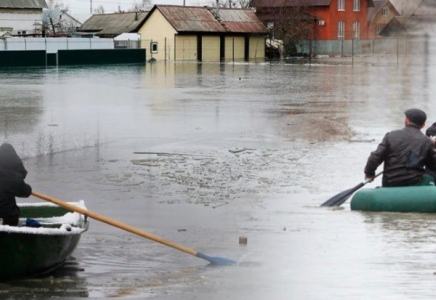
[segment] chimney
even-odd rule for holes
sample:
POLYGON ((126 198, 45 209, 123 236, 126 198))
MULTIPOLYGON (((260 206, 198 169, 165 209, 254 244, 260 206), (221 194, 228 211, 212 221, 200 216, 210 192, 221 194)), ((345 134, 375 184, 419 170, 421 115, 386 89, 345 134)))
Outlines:
POLYGON ((219 0, 216 0, 216 17, 219 18, 220 17, 219 10, 219 0))

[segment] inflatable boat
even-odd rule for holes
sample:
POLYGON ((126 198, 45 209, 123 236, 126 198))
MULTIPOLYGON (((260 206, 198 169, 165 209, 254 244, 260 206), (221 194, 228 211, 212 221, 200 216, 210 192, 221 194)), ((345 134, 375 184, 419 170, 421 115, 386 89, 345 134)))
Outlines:
POLYGON ((351 201, 351 210, 368 211, 406 212, 431 213, 436 213, 436 187, 428 185, 426 186, 389 187, 385 187, 370 189, 362 189, 354 194, 351 201))

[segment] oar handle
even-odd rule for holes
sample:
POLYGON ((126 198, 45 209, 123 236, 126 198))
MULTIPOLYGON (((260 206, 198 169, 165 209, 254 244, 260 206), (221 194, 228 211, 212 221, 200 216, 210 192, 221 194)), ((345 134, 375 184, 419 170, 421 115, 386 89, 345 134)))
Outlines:
POLYGON ((192 255, 196 257, 198 253, 196 250, 180 245, 147 232, 126 224, 107 217, 93 212, 86 209, 69 204, 50 196, 42 194, 36 191, 32 191, 32 195, 60 206, 70 211, 73 211, 113 226, 135 234, 154 241, 176 249, 192 255))
MULTIPOLYGON (((383 175, 383 171, 382 171, 378 173, 374 176, 374 179, 381 175, 382 173, 383 175)), ((365 184, 369 183, 370 182, 368 178, 364 183, 365 184)))

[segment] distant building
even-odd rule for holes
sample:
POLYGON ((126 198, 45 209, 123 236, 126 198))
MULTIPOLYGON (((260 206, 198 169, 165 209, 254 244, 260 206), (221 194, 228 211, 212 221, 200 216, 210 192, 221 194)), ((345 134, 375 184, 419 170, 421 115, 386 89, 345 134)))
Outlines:
POLYGON ((381 38, 381 33, 385 26, 395 17, 401 16, 400 14, 389 0, 383 0, 381 1, 374 1, 374 7, 368 8, 368 38, 371 39, 381 38))
POLYGON ((183 60, 206 61, 235 60, 251 60, 258 59, 263 60, 265 56, 265 43, 268 31, 251 9, 229 9, 225 8, 219 9, 207 7, 164 5, 155 5, 143 22, 138 32, 141 36, 142 47, 147 48, 152 57, 159 60, 183 60))
POLYGON ((0 0, 0 32, 9 32, 15 36, 25 36, 40 35, 42 27, 42 17, 43 9, 48 7, 45 0, 0 0))
MULTIPOLYGON (((263 23, 272 30, 274 30, 275 24, 282 21, 281 18, 287 17, 292 22, 292 14, 298 18, 303 18, 302 14, 312 17, 314 30, 313 39, 322 40, 338 40, 367 39, 368 9, 374 6, 373 0, 253 0, 252 5, 256 10, 256 14, 263 23)), ((304 23, 302 27, 307 27, 304 23)))
POLYGON ((77 31, 82 34, 91 34, 100 37, 109 38, 113 38, 123 33, 130 33, 137 32, 146 17, 149 12, 131 12, 127 13, 99 14, 94 14, 86 21, 81 25, 77 31))
POLYGON ((395 17, 389 22, 381 32, 380 35, 384 37, 411 37, 418 36, 433 35, 436 31, 436 4, 434 0, 421 0, 414 8, 413 12, 408 12, 407 16, 395 17))
POLYGON ((82 23, 73 17, 65 10, 58 8, 49 9, 44 11, 42 21, 44 31, 46 36, 69 36, 77 30, 82 24, 82 23))

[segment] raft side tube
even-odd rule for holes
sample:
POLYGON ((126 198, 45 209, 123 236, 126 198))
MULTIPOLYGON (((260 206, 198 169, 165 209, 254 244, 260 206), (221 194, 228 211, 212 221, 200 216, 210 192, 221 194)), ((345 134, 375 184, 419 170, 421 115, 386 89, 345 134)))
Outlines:
POLYGON ((363 189, 355 193, 351 201, 351 210, 368 211, 404 212, 432 213, 436 213, 436 186, 408 186, 406 187, 389 187, 370 189, 363 189))

